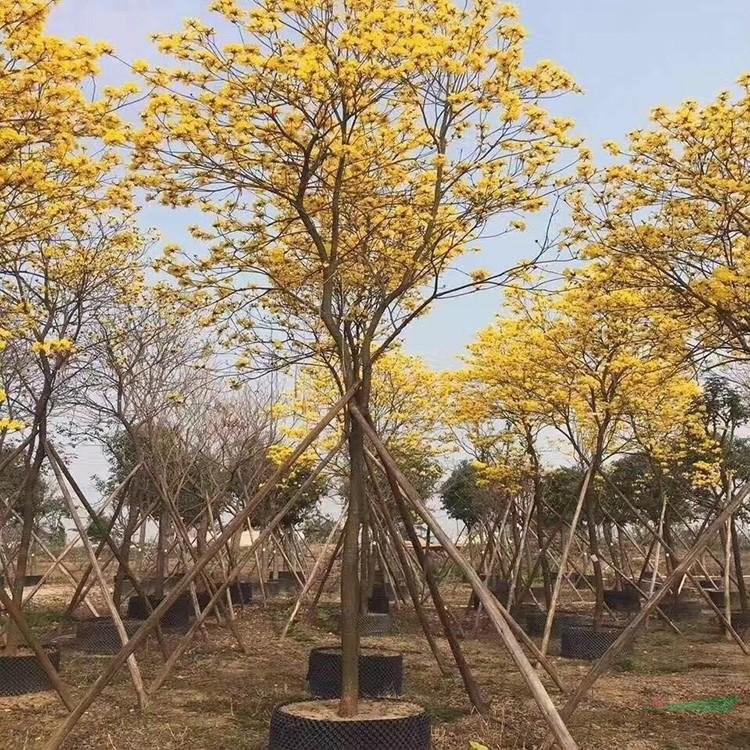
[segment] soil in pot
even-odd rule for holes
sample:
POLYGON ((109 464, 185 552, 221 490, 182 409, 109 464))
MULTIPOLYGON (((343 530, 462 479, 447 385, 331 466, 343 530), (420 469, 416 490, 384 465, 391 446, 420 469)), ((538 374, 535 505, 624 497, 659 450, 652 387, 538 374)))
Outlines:
POLYGON ((343 718, 338 716, 338 701, 334 699, 285 704, 276 708, 271 719, 269 750, 351 750, 355 748, 365 750, 428 750, 431 746, 431 733, 430 718, 420 706, 408 702, 384 700, 360 700, 358 713, 355 717, 343 718))
POLYGON ((622 629, 608 628, 594 629, 590 627, 575 627, 569 626, 561 629, 561 657, 566 658, 592 661, 601 658, 622 633, 622 629))
MULTIPOLYGON (((403 691, 403 659, 401 654, 385 652, 375 649, 361 649, 359 657, 360 696, 364 698, 376 698, 401 695, 403 691)), ((310 694, 318 698, 333 698, 340 697, 342 676, 342 652, 340 647, 323 647, 313 649, 309 655, 307 679, 310 694)))
MULTIPOLYGON (((35 654, 30 649, 19 649, 17 655, 11 657, 0 650, 0 696, 15 696, 52 690, 53 688, 48 676, 35 654)), ((46 649, 49 658, 56 670, 60 671, 60 652, 55 648, 46 649)))

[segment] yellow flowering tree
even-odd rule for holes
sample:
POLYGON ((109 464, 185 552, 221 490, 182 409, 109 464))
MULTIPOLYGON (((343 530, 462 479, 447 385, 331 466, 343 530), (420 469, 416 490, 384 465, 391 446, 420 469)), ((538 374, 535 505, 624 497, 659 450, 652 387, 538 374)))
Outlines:
MULTIPOLYGON (((369 414, 373 361, 440 292, 441 273, 477 240, 491 221, 505 229, 513 214, 540 210, 558 178, 557 156, 572 143, 569 120, 552 117, 544 101, 575 88, 570 76, 548 61, 526 67, 522 58, 523 31, 514 6, 481 0, 464 9, 450 1, 400 3, 384 0, 338 4, 328 0, 267 0, 255 4, 216 0, 217 28, 189 19, 181 32, 156 37, 159 50, 177 61, 174 69, 136 65, 154 89, 135 140, 135 165, 143 184, 170 206, 198 205, 210 215, 208 225, 194 228, 195 237, 210 243, 206 255, 186 256, 171 247, 163 263, 186 290, 202 301, 214 301, 213 318, 227 320, 232 342, 244 348, 251 361, 278 367, 314 356, 328 365, 338 388, 344 391, 358 383, 358 409, 369 414)), ((357 711, 358 532, 364 499, 364 440, 356 419, 348 424, 349 510, 345 534, 342 591, 344 668, 342 714, 357 711)))
MULTIPOLYGON (((45 24, 55 3, 44 0, 1 0, 0 5, 0 216, 0 354, 3 396, 8 416, 0 415, 0 440, 12 429, 30 428, 24 447, 25 476, 14 502, 23 509, 21 539, 15 562, 14 600, 20 605, 35 513, 34 491, 40 475, 49 420, 53 406, 64 406, 64 391, 82 371, 74 363, 84 361, 95 311, 116 295, 127 294, 139 283, 139 237, 130 224, 133 207, 130 189, 120 184, 118 145, 125 141, 127 130, 116 113, 135 88, 106 89, 100 98, 92 98, 89 83, 98 70, 98 60, 109 48, 83 39, 65 41, 45 34, 45 24)), ((19 636, 14 625, 8 630, 8 649, 13 653, 19 636)))
POLYGON ((739 79, 739 95, 726 91, 704 107, 692 99, 673 109, 658 107, 652 111, 650 126, 631 133, 626 144, 607 143, 607 147, 617 158, 613 166, 597 171, 590 164, 583 173, 586 184, 570 198, 577 223, 571 236, 588 257, 609 256, 628 270, 632 281, 652 295, 655 303, 693 326, 708 351, 750 352, 750 172, 750 72, 739 79))
MULTIPOLYGON (((510 300, 512 315, 480 333, 477 344, 471 347, 467 371, 470 387, 467 394, 489 417, 511 419, 524 430, 524 425, 535 425, 538 432, 548 426, 564 435, 577 460, 596 476, 607 459, 637 445, 648 450, 656 462, 685 450, 690 441, 706 435, 696 405, 700 393, 686 343, 684 326, 652 307, 649 296, 622 285, 617 267, 606 263, 593 263, 570 274, 565 286, 557 293, 522 292, 510 300)), ((603 580, 597 532, 597 501, 593 482, 588 483, 583 506, 597 585, 597 616, 603 605, 603 580)))

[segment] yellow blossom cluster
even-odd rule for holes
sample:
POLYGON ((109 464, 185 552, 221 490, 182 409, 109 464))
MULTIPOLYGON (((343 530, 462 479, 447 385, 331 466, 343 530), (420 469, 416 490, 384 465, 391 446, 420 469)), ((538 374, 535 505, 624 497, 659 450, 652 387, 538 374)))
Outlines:
POLYGON ((708 351, 727 350, 733 355, 750 353, 750 180, 747 173, 750 156, 750 74, 739 78, 739 96, 725 91, 705 107, 690 99, 673 109, 659 106, 653 110, 651 127, 630 133, 627 145, 604 144, 619 159, 611 166, 598 172, 587 166, 583 176, 588 184, 570 197, 576 222, 570 241, 581 246, 588 257, 611 257, 615 263, 627 266, 631 282, 658 298, 660 306, 692 325, 695 335, 708 351))
MULTIPOLYGON (((699 405, 702 392, 689 356, 688 328, 655 307, 649 294, 625 284, 618 268, 606 262, 592 262, 570 274, 564 288, 555 294, 520 290, 509 294, 510 313, 479 334, 477 341, 469 347, 466 368, 455 377, 458 424, 475 426, 475 433, 490 445, 498 436, 486 427, 499 422, 501 431, 510 429, 528 452, 541 430, 554 429, 565 437, 575 459, 599 467, 606 459, 634 449, 642 450, 665 467, 702 445, 710 453, 712 446, 699 405)), ((714 465, 701 472, 701 481, 716 480, 714 465)))
POLYGON ((523 230, 521 214, 540 210, 557 178, 560 154, 578 145, 570 120, 551 116, 546 101, 577 88, 571 76, 550 61, 524 66, 522 48, 524 35, 515 6, 482 0, 465 7, 450 0, 404 3, 393 0, 354 0, 342 6, 331 0, 265 0, 254 4, 218 0, 210 6, 237 30, 236 38, 223 38, 226 22, 215 27, 189 19, 180 32, 155 36, 158 49, 175 61, 175 68, 138 64, 138 69, 154 91, 143 114, 143 126, 134 136, 134 167, 144 188, 170 206, 198 206, 210 216, 210 225, 194 229, 195 238, 210 244, 206 256, 187 256, 170 247, 159 267, 172 273, 185 296, 206 295, 214 300, 212 323, 234 316, 232 343, 251 352, 265 331, 285 332, 265 342, 274 361, 297 361, 306 354, 336 353, 342 364, 360 359, 342 350, 387 336, 421 312, 426 293, 447 266, 464 252, 497 214, 514 213, 511 229, 523 230))

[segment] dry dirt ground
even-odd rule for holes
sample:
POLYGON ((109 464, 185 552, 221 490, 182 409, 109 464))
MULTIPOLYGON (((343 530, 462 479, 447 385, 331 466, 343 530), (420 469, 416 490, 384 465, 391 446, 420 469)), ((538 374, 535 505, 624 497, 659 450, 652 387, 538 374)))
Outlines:
MULTIPOLYGON (((127 670, 123 669, 78 725, 65 747, 69 750, 253 750, 266 747, 268 723, 274 704, 304 697, 307 654, 312 646, 334 644, 335 603, 323 604, 317 621, 298 624, 282 643, 277 637, 291 606, 291 601, 275 601, 265 608, 258 603, 239 615, 239 625, 249 653, 241 655, 226 631, 212 624, 207 642, 197 641, 184 657, 170 681, 158 693, 145 713, 138 712, 127 670)), ((598 683, 569 724, 582 750, 709 750, 750 748, 750 658, 724 640, 713 620, 705 614, 702 623, 685 627, 680 637, 655 624, 638 639, 635 650, 598 683), (741 701, 730 715, 694 715, 647 712, 653 701, 674 703, 737 694, 741 701)), ((545 731, 529 694, 498 639, 489 631, 463 641, 467 658, 493 708, 490 722, 472 714, 458 676, 442 678, 413 619, 400 612, 398 636, 364 640, 365 644, 403 652, 407 698, 426 707, 433 716, 434 750, 468 750, 470 741, 480 742, 493 750, 537 747, 545 731)), ((0 750, 38 749, 65 714, 53 692, 19 698, 0 698, 0 750)), ((63 677, 79 696, 98 675, 108 659, 66 650, 63 654, 63 677)), ((590 665, 556 658, 555 663, 567 685, 574 686, 590 665)), ((152 642, 137 655, 147 683, 154 674, 162 658, 152 642)), ((34 612, 34 621, 41 630, 55 623, 56 597, 46 597, 34 612)), ((466 600, 465 591, 451 589, 457 609, 466 600)), ((449 658, 447 644, 441 638, 440 646, 449 658)), ((557 703, 563 701, 559 693, 552 693, 557 703)))

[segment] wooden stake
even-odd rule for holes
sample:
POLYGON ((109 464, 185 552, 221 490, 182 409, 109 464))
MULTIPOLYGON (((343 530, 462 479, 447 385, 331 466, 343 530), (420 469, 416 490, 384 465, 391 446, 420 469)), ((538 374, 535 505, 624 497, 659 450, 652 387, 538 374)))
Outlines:
MULTIPOLYGON (((106 580, 100 567, 86 529, 76 509, 74 502, 63 477, 56 457, 48 453, 48 458, 71 516, 75 524, 100 586, 101 594, 110 613, 114 624, 123 645, 127 644, 128 636, 119 613, 115 606, 106 580)), ((132 652, 127 659, 127 663, 138 699, 141 710, 145 710, 148 702, 139 668, 132 652)))
MULTIPOLYGON (((730 517, 741 507, 750 493, 750 483, 748 481, 707 528, 702 533, 694 545, 666 579, 662 588, 658 590, 635 616, 612 645, 584 677, 574 693, 570 697, 560 712, 561 717, 565 720, 570 718, 579 704, 598 679, 602 676, 619 657, 623 650, 631 643, 639 629, 653 609, 664 599, 675 584, 682 579, 726 521, 730 517)), ((548 750, 552 745, 553 739, 548 737, 542 745, 542 750, 548 750)))
POLYGON ((297 446, 290 456, 281 464, 254 497, 254 501, 238 513, 208 548, 204 554, 167 595, 119 653, 113 657, 100 676, 90 687, 74 710, 58 727, 45 745, 43 750, 58 750, 83 714, 94 701, 126 661, 129 655, 143 642, 158 623, 159 619, 174 603, 180 595, 218 553, 224 544, 239 530, 260 504, 271 493, 278 483, 327 426, 350 400, 360 384, 356 383, 339 399, 297 446))
POLYGON ((508 621, 510 617, 483 583, 474 569, 469 566, 448 536, 423 504, 417 492, 398 468, 377 434, 358 409, 356 404, 350 404, 350 411, 360 423, 379 455, 384 466, 394 481, 402 487, 411 504, 429 527, 435 536, 470 582, 525 680, 543 715, 563 750, 577 750, 577 746, 534 669, 514 636, 508 621))

